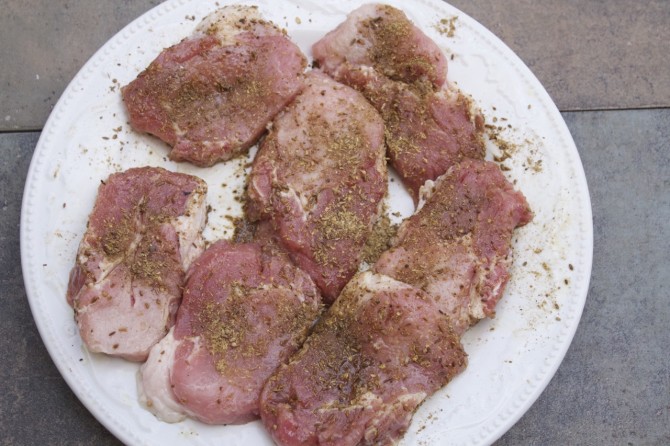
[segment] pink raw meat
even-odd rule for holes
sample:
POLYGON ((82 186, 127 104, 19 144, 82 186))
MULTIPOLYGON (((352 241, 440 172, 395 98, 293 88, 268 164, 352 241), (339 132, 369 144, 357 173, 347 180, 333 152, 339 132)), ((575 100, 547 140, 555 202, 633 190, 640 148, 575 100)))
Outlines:
POLYGON ((203 180, 193 176, 170 172, 160 168, 144 167, 113 174, 99 188, 97 200, 90 216, 87 229, 78 250, 76 263, 71 273, 67 293, 68 302, 73 306, 82 339, 90 351, 104 353, 138 361, 146 359, 149 349, 165 335, 172 324, 181 298, 181 289, 186 269, 203 248, 201 233, 206 220, 205 196, 207 187, 203 180))
POLYGON ((374 267, 375 271, 420 288, 441 302, 442 310, 450 315, 455 331, 460 335, 472 324, 485 317, 492 317, 509 278, 512 234, 515 228, 527 224, 532 218, 532 213, 523 195, 508 182, 496 164, 484 161, 467 160, 453 167, 433 184, 427 183, 423 202, 418 211, 401 225, 393 247, 382 255, 374 267))
POLYGON ((216 11, 203 20, 193 36, 165 50, 132 82, 123 88, 123 96, 133 128, 153 134, 172 146, 170 158, 176 161, 187 161, 199 166, 210 166, 238 155, 256 142, 272 118, 297 95, 302 86, 302 73, 306 65, 306 59, 299 49, 272 23, 262 20, 255 7, 228 6, 216 11))
POLYGON ((380 204, 387 190, 387 181, 383 139, 383 123, 379 115, 360 93, 331 79, 318 71, 313 71, 307 77, 305 89, 287 109, 275 120, 271 132, 263 142, 254 162, 248 184, 249 200, 247 214, 252 220, 270 219, 281 242, 297 265, 308 273, 320 288, 327 303, 333 302, 343 287, 358 269, 364 245, 381 210, 380 204))

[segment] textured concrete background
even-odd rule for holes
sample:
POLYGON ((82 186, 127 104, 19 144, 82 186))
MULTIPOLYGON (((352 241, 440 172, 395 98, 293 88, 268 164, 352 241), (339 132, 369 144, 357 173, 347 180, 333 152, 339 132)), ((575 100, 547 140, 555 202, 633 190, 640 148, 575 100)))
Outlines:
MULTIPOLYGON (((595 247, 591 285, 582 320, 568 354, 548 388, 522 419, 496 444, 505 445, 601 444, 606 445, 670 445, 670 198, 670 125, 670 60, 668 56, 670 1, 629 2, 624 0, 559 2, 519 0, 501 2, 455 0, 451 2, 500 36, 535 72, 560 107, 582 156, 593 204, 595 247)), ((120 443, 93 418, 70 391, 50 359, 38 335, 27 303, 20 270, 19 221, 23 187, 31 155, 47 115, 69 80, 97 48, 132 19, 159 2, 150 0, 80 1, 3 0, 0 10, 0 238, 0 371, 0 445, 114 445, 120 443)))

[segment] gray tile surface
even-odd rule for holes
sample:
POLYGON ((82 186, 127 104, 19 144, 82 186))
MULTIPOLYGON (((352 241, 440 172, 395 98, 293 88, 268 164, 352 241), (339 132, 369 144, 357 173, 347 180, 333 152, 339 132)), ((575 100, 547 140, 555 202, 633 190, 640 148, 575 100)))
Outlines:
MULTIPOLYGON (((580 151, 589 184, 593 206, 595 242, 593 272, 589 294, 580 326, 567 356, 549 386, 525 416, 499 441, 499 445, 607 444, 620 445, 670 445, 670 310, 668 286, 670 279, 670 131, 670 109, 652 110, 564 113, 565 117, 580 151)), ((21 278, 18 233, 20 202, 26 170, 38 134, 0 134, 0 190, 2 194, 0 224, 4 229, 0 241, 0 311, 0 356, 12 359, 0 368, 0 439, 7 445, 42 444, 87 444, 105 445, 118 443, 79 403, 56 370, 43 347, 29 311, 21 278)))
POLYGON ((580 152, 591 194, 594 223, 594 259, 590 290, 578 331, 565 359, 551 383, 530 411, 499 443, 503 445, 548 444, 670 445, 670 291, 670 133, 670 109, 657 110, 563 113, 580 152))
MULTIPOLYGON (((667 48, 670 36, 670 2, 663 0, 633 2, 628 0, 588 1, 513 0, 492 2, 488 0, 452 0, 452 4, 475 18, 499 36, 530 66, 562 110, 670 106, 670 59, 667 48)), ((0 9, 0 58, 4 65, 0 73, 0 130, 40 129, 53 106, 69 81, 94 52, 117 31, 143 12, 158 4, 160 0, 112 0, 101 2, 81 0, 5 0, 0 9)))
POLYGON ((526 0, 501 1, 479 0, 450 0, 449 2, 476 19, 504 41, 531 69, 545 87, 561 110, 583 110, 659 107, 670 107, 670 25, 670 2, 663 0, 641 1, 617 0, 590 0, 578 1, 526 0))
POLYGON ((100 46, 131 21, 153 6, 159 4, 161 0, 107 0, 103 1, 69 0, 2 0, 0 10, 0 60, 3 66, 0 70, 0 130, 41 129, 52 108, 71 79, 100 46))
POLYGON ((19 232, 21 201, 26 175, 34 147, 39 137, 38 133, 0 134, 0 242, 0 359, 0 445, 80 445, 117 444, 116 440, 99 424, 81 404, 67 386, 51 360, 42 342, 32 318, 24 289, 20 263, 19 232))

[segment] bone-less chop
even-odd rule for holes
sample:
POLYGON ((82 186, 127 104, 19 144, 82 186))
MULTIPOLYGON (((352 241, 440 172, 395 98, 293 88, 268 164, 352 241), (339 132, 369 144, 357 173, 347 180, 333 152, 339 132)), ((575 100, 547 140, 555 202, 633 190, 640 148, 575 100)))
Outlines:
POLYGON ((113 174, 99 187, 97 199, 89 220, 87 229, 79 247, 75 265, 71 273, 67 293, 68 302, 73 306, 81 337, 90 350, 137 361, 144 361, 151 347, 163 337, 173 323, 180 300, 185 271, 203 249, 201 233, 206 221, 205 195, 208 188, 203 180, 189 175, 174 173, 160 168, 144 167, 113 174))
POLYGON ((247 214, 253 219, 267 219, 272 222, 281 242, 297 265, 306 271, 320 288, 327 303, 331 303, 358 269, 362 255, 362 250, 381 211, 381 203, 387 188, 387 177, 383 139, 384 126, 379 115, 360 93, 315 70, 307 75, 305 89, 287 109, 276 119, 268 136, 263 142, 253 165, 248 184, 249 205, 247 214))
POLYGON ((200 24, 194 35, 165 50, 132 82, 123 88, 123 97, 132 127, 137 130, 153 134, 173 147, 169 157, 176 161, 187 161, 199 166, 210 166, 238 155, 256 143, 270 121, 300 91, 306 60, 297 46, 274 25, 262 19, 255 7, 229 6, 215 11, 200 24))
POLYGON ((314 60, 327 73, 339 81, 358 89, 379 111, 385 121, 387 151, 391 165, 396 169, 416 203, 420 187, 428 180, 433 180, 447 171, 449 167, 467 158, 483 159, 485 152, 483 137, 483 117, 473 106, 472 101, 447 81, 447 61, 439 47, 408 19, 402 11, 387 5, 367 4, 351 12, 343 23, 313 45, 314 60))

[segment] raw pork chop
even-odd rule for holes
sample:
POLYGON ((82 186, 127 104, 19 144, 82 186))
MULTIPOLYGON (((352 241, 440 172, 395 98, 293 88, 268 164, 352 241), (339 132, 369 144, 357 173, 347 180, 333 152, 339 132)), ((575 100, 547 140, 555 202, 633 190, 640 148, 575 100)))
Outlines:
POLYGON ((73 306, 82 339, 90 350, 138 361, 145 360, 151 347, 165 335, 172 324, 181 298, 181 289, 186 269, 203 248, 201 233, 206 220, 205 196, 207 187, 203 180, 193 176, 170 172, 160 168, 144 167, 113 174, 100 185, 97 199, 77 254, 76 263, 71 273, 67 293, 68 302, 73 306))
POLYGON ((193 264, 189 272, 174 331, 152 349, 149 359, 142 369, 140 379, 145 405, 164 421, 175 422, 188 415, 206 423, 215 424, 243 423, 258 417, 260 391, 266 380, 274 370, 299 348, 320 311, 318 291, 309 276, 291 264, 287 256, 265 241, 237 244, 221 240, 211 246, 193 264))
POLYGON ((208 166, 231 158, 249 148, 260 137, 269 121, 298 93, 302 85, 302 74, 307 61, 298 48, 274 25, 261 19, 256 7, 227 6, 209 15, 199 26, 193 36, 165 50, 132 82, 123 89, 123 98, 129 113, 131 124, 135 129, 153 134, 173 147, 169 157, 176 161, 188 161, 199 166, 208 166))
POLYGON ((262 144, 251 171, 248 188, 249 199, 247 214, 253 220, 270 218, 282 243, 295 263, 309 274, 321 290, 327 303, 331 303, 356 271, 361 260, 362 250, 381 209, 380 205, 387 188, 383 138, 384 130, 383 123, 379 115, 360 93, 331 79, 318 71, 313 71, 308 75, 305 89, 288 108, 275 121, 270 133, 262 144))
POLYGON ((466 356, 448 321, 431 297, 418 289, 385 276, 366 272, 355 276, 329 310, 319 322, 301 350, 271 376, 261 393, 261 416, 264 424, 275 441, 282 445, 337 445, 392 444, 405 432, 413 413, 423 400, 450 381, 455 375, 465 368, 466 356))
POLYGON ((366 4, 351 12, 345 21, 313 45, 313 54, 320 67, 328 74, 336 75, 341 66, 368 67, 384 77, 405 83, 427 82, 437 88, 446 82, 447 64, 445 56, 437 45, 418 28, 412 24, 403 12, 388 5, 376 4, 366 4))
POLYGON ((532 214, 523 195, 513 189, 496 164, 484 161, 466 160, 451 169, 434 183, 429 182, 424 189, 425 196, 417 212, 402 224, 393 247, 382 255, 374 267, 375 271, 420 288, 441 301, 442 309, 450 315, 455 330, 459 335, 477 320, 494 315, 495 306, 501 297, 508 279, 511 260, 511 240, 514 229, 527 223, 532 219, 532 214))
POLYGON ((434 180, 455 164, 467 158, 483 159, 485 154, 485 145, 483 137, 484 121, 483 116, 475 108, 470 98, 452 86, 444 86, 436 91, 431 88, 425 88, 427 84, 407 84, 390 80, 365 69, 357 68, 348 70, 340 69, 338 80, 362 92, 381 114, 386 126, 387 153, 391 164, 397 171, 416 203, 421 186, 428 180, 434 180))
POLYGON ((483 137, 484 121, 470 99, 454 87, 445 83, 447 67, 446 59, 436 44, 415 27, 402 12, 387 5, 366 5, 349 14, 348 19, 313 46, 314 58, 324 71, 336 79, 362 92, 381 114, 386 124, 386 140, 390 162, 398 172, 416 203, 420 187, 428 180, 433 180, 464 158, 483 158, 485 153, 483 137))

